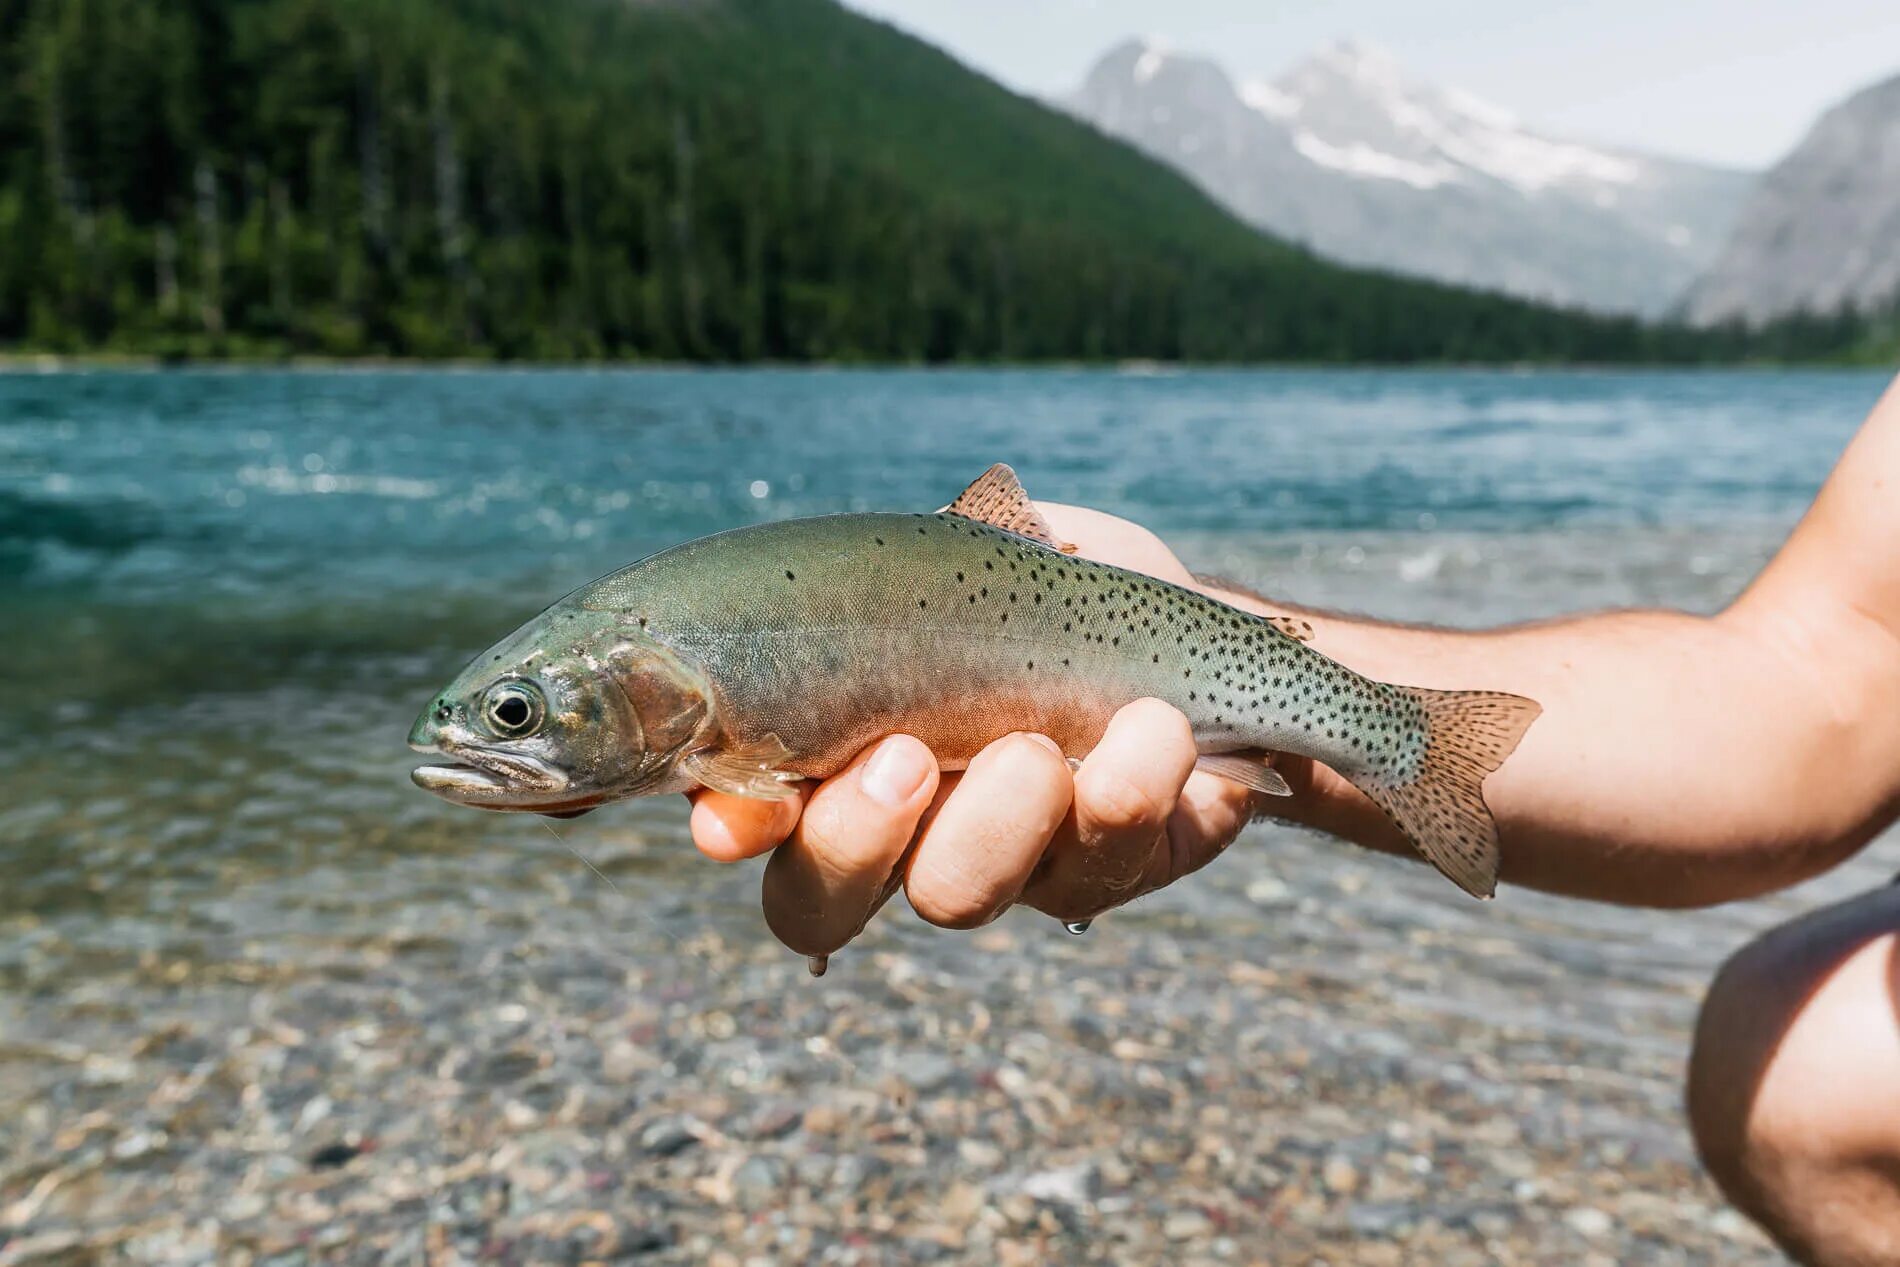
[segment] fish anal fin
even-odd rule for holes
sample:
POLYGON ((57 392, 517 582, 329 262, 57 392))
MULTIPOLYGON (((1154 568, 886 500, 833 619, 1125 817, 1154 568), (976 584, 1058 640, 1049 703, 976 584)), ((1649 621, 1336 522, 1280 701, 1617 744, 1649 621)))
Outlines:
POLYGON ((797 795, 794 786, 802 776, 780 768, 791 754, 777 735, 767 735, 763 739, 733 748, 705 748, 688 754, 680 760, 680 770, 703 787, 740 797, 767 800, 785 800, 797 795))
POLYGON ((1036 541, 1064 553, 1074 553, 1076 548, 1057 539, 1047 522, 1036 508, 1012 468, 998 462, 967 487, 946 509, 946 513, 987 524, 1036 541))
POLYGON ((1196 768, 1266 795, 1291 796, 1293 791, 1282 775, 1267 764, 1268 754, 1252 753, 1202 754, 1196 761, 1196 768))
POLYGON ((1265 618, 1267 624, 1284 636, 1299 642, 1312 642, 1316 633, 1311 623, 1303 619, 1289 616, 1271 616, 1265 618))

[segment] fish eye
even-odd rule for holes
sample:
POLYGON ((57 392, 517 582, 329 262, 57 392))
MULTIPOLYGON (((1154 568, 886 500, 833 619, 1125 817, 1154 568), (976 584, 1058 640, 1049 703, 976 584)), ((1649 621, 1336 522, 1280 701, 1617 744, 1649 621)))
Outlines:
POLYGON ((483 698, 482 711, 486 724, 497 735, 508 738, 521 738, 532 734, 541 726, 545 713, 545 702, 541 691, 532 683, 520 680, 509 680, 491 687, 483 698))

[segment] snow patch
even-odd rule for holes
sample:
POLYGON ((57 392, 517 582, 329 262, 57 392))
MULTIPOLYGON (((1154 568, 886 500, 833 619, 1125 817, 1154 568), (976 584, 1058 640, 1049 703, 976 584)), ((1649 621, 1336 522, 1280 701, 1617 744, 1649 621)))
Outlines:
POLYGON ((1304 156, 1316 164, 1356 176, 1399 181, 1422 191, 1456 180, 1456 170, 1442 163, 1425 164, 1385 153, 1359 142, 1344 146, 1334 146, 1309 132, 1301 131, 1294 136, 1295 148, 1304 156))
MULTIPOLYGON (((1316 57, 1313 63, 1343 81, 1343 91, 1378 110, 1396 131, 1412 138, 1403 146, 1414 153, 1397 161, 1434 171, 1448 164, 1471 169, 1529 195, 1565 183, 1625 185, 1639 181, 1642 172, 1636 162, 1581 145, 1547 139, 1522 128, 1512 113, 1461 89, 1437 87, 1411 79, 1397 60, 1384 52, 1345 42, 1316 57)), ((1323 140, 1334 149, 1348 148, 1323 140)))
POLYGON ((1497 129, 1519 129, 1519 120, 1510 110, 1457 87, 1449 87, 1442 90, 1446 103, 1464 116, 1484 126, 1497 129))
POLYGON ((1298 96, 1284 91, 1263 80, 1250 80, 1240 84, 1239 93, 1244 103, 1250 108, 1272 120, 1281 120, 1293 117, 1300 112, 1301 102, 1298 96))
POLYGON ((1155 41, 1144 41, 1143 50, 1133 69, 1133 76, 1135 84, 1146 84, 1164 67, 1168 58, 1167 50, 1155 41))
POLYGON ((1317 56, 1316 61, 1347 78, 1365 85, 1393 89, 1404 89, 1405 73, 1398 59, 1384 49, 1348 39, 1338 42, 1317 56))
POLYGON ((1622 185, 1634 184, 1640 177, 1639 165, 1629 160, 1574 144, 1548 140, 1529 133, 1489 129, 1477 129, 1461 132, 1448 130, 1437 138, 1438 148, 1449 157, 1530 194, 1557 184, 1583 182, 1622 185))

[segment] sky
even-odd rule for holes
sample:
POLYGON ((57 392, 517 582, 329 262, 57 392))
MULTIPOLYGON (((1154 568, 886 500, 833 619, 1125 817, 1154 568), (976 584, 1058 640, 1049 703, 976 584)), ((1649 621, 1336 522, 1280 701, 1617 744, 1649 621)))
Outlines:
POLYGON ((1765 167, 1789 151, 1823 110, 1858 88, 1900 72, 1900 0, 1593 0, 1563 4, 1547 0, 944 0, 845 0, 848 4, 920 35, 1018 91, 1049 97, 1074 87, 1101 52, 1130 35, 1148 36, 1175 50, 1211 55, 1237 78, 1271 77, 1311 52, 1347 38, 1385 49, 1420 77, 1473 92, 1553 135, 1744 167, 1765 167))

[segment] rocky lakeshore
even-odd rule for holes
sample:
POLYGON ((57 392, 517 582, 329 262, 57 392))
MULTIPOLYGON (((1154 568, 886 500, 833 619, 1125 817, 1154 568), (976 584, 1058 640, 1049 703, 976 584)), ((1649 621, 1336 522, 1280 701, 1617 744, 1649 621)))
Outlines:
MULTIPOLYGON (((1659 938, 1633 917, 1620 939, 1576 922, 1588 909, 1517 892, 1481 909, 1420 868, 1352 853, 1278 828, 1258 827, 1209 873, 1191 902, 1164 893, 1074 939, 1027 912, 956 938, 891 911, 819 981, 769 940, 750 906, 755 876, 661 861, 683 846, 625 825, 574 834, 607 879, 551 849, 463 858, 448 848, 397 867, 403 897, 252 895, 282 905, 278 930, 116 953, 16 921, 0 1059, 0 1261, 15 1263, 585 1262, 1770 1263, 1780 1260, 1695 1169, 1681 1118, 1677 1080, 1705 962, 1767 912, 1692 915, 1659 938), (37 989, 85 961, 89 985, 37 989)), ((637 815, 657 830, 678 819, 674 805, 637 815)))

